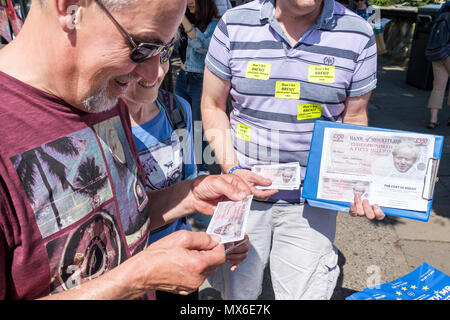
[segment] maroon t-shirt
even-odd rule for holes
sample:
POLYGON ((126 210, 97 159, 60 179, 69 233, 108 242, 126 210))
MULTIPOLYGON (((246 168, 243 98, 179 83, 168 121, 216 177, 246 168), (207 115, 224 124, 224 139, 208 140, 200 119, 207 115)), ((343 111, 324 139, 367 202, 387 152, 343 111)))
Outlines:
POLYGON ((146 247, 149 233, 149 219, 146 205, 148 201, 142 182, 136 151, 131 132, 127 107, 122 100, 112 111, 95 114, 86 113, 72 107, 62 100, 39 90, 5 74, 0 71, 0 299, 32 299, 67 290, 106 272, 146 247))

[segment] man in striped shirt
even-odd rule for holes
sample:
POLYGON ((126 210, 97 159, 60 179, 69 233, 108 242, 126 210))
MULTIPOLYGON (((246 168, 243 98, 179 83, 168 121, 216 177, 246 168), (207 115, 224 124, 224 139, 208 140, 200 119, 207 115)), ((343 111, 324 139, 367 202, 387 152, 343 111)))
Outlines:
MULTIPOLYGON (((305 174, 314 122, 318 119, 364 125, 368 124, 367 105, 371 92, 376 86, 376 44, 372 29, 365 21, 333 0, 257 0, 229 10, 219 22, 210 45, 206 63, 202 103, 202 114, 205 133, 224 172, 239 175, 253 188, 255 198, 247 225, 251 246, 248 257, 233 274, 224 268, 219 269, 210 280, 211 284, 222 293, 224 299, 255 299, 260 295, 264 269, 270 257, 271 278, 276 299, 330 299, 339 273, 336 250, 333 245, 336 227, 336 212, 310 207, 301 197, 301 190, 273 192, 256 189, 255 185, 268 185, 267 181, 249 170, 255 164, 300 162, 302 181, 305 174), (233 108, 229 120, 226 113, 226 98, 231 93, 233 108)), ((378 206, 356 197, 350 209, 352 216, 366 216, 370 219, 384 219, 384 214, 378 206)))

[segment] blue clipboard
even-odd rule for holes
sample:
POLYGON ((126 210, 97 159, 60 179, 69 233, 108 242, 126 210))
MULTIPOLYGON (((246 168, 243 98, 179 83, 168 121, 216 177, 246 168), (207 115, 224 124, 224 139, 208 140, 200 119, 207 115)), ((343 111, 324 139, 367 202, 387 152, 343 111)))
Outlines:
MULTIPOLYGON (((318 180, 322 158, 322 151, 325 128, 332 128, 373 131, 377 131, 405 133, 416 133, 414 132, 404 131, 373 127, 346 124, 328 121, 316 120, 314 126, 311 144, 306 172, 303 186, 302 197, 312 206, 333 210, 347 212, 349 211, 350 203, 321 199, 317 198, 318 188, 318 180)), ((385 214, 395 216, 413 219, 426 222, 429 218, 430 211, 432 206, 432 198, 434 190, 434 186, 441 156, 444 140, 443 136, 425 134, 421 133, 420 134, 434 137, 435 141, 433 154, 433 158, 429 159, 429 163, 432 167, 432 174, 426 179, 430 179, 431 191, 427 196, 428 204, 427 211, 417 211, 385 207, 380 207, 385 214)))

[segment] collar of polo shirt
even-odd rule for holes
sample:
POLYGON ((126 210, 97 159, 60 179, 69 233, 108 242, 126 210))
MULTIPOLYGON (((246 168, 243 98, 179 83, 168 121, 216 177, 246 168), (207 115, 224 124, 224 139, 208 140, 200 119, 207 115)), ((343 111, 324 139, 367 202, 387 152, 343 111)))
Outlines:
MULTIPOLYGON (((335 0, 324 0, 324 6, 320 17, 317 22, 313 27, 318 29, 319 28, 327 29, 332 30, 332 21, 334 10, 335 0)), ((270 21, 274 14, 274 4, 275 0, 265 0, 261 8, 260 19, 262 20, 266 20, 270 21)))

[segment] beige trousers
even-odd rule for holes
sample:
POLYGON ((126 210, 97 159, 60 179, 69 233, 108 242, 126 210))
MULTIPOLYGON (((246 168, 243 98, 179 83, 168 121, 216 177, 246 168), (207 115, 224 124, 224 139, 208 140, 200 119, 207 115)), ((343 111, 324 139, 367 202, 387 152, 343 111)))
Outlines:
MULTIPOLYGON (((450 56, 444 60, 436 61, 432 61, 433 75, 434 78, 433 83, 433 87, 428 103, 428 108, 433 109, 442 109, 442 106, 445 95, 448 79, 450 75, 450 56)), ((447 99, 447 105, 450 105, 450 94, 447 99)))

